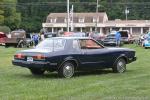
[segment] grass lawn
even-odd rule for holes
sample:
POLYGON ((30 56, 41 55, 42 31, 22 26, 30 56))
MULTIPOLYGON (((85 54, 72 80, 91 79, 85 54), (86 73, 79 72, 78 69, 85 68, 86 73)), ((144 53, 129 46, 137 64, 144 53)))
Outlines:
POLYGON ((56 73, 47 73, 43 76, 33 76, 28 69, 15 66, 12 65, 11 62, 14 53, 18 50, 21 50, 18 48, 8 48, 0 47, 0 100, 71 100, 125 100, 150 100, 150 49, 144 49, 144 48, 133 45, 127 45, 124 47, 132 48, 136 50, 137 55, 138 59, 137 61, 127 65, 127 72, 126 72, 122 74, 116 74, 109 70, 98 71, 92 72, 88 72, 76 73, 74 77, 70 79, 59 79, 56 73))

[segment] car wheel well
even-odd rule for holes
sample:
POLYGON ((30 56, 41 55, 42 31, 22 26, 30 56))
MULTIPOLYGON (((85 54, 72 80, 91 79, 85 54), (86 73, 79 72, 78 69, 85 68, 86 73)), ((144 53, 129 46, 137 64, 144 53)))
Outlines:
POLYGON ((62 65, 67 62, 71 62, 74 66, 76 70, 78 65, 78 64, 76 60, 67 60, 63 62, 60 66, 59 69, 61 66, 62 65))
POLYGON ((125 60, 126 64, 128 63, 127 57, 123 56, 120 57, 119 56, 116 60, 114 64, 116 63, 118 59, 122 59, 121 58, 125 60))
POLYGON ((62 64, 58 70, 58 73, 59 77, 64 78, 71 78, 74 74, 75 68, 76 68, 75 64, 77 64, 72 60, 68 60, 63 63, 62 64))
POLYGON ((123 58, 127 64, 128 61, 127 58, 125 56, 123 56, 119 58, 123 58))

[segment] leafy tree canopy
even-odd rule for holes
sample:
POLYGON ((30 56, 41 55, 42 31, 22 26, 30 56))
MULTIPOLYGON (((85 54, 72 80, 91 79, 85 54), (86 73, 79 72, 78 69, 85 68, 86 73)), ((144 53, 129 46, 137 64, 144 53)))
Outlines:
MULTIPOLYGON (((18 28, 22 28, 28 31, 29 32, 36 31, 38 32, 42 27, 42 22, 46 22, 46 18, 49 13, 58 12, 66 12, 67 9, 66 4, 67 0, 0 0, 0 25, 6 25, 10 27, 12 29, 18 28)), ((125 10, 126 8, 129 10, 128 19, 137 19, 135 20, 144 19, 150 19, 150 12, 149 14, 150 6, 150 1, 148 0, 99 0, 99 12, 105 12, 108 14, 108 18, 111 20, 118 19, 125 19, 125 10)), ((73 3, 74 6, 74 12, 96 12, 96 1, 98 0, 70 0, 70 8, 73 3)))

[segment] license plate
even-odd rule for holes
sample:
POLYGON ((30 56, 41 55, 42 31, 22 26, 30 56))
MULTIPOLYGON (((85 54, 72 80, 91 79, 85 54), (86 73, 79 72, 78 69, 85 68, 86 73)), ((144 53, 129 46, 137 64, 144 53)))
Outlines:
POLYGON ((32 62, 33 60, 33 58, 31 57, 27 57, 27 61, 32 62))

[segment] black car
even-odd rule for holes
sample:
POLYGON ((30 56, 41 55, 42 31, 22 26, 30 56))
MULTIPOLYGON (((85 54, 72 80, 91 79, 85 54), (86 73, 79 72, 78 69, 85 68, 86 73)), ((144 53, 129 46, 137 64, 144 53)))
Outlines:
MULTIPOLYGON (((107 35, 105 39, 103 41, 104 46, 116 46, 116 43, 115 34, 111 34, 107 35)), ((123 42, 121 40, 120 45, 121 46, 123 46, 123 42)))
POLYGON ((28 68, 32 73, 33 74, 38 75, 42 74, 46 71, 57 71, 59 76, 62 77, 69 78, 73 76, 75 71, 80 70, 94 70, 106 68, 112 68, 114 72, 118 73, 122 73, 125 72, 126 68, 126 64, 130 63, 136 60, 135 51, 131 49, 123 48, 111 48, 105 47, 93 39, 92 38, 84 37, 54 37, 52 38, 48 38, 43 41, 36 46, 36 48, 27 50, 23 50, 18 52, 14 55, 14 60, 12 60, 13 65, 15 65, 28 68))
POLYGON ((57 33, 55 32, 48 32, 44 33, 44 38, 49 38, 58 36, 57 35, 57 33))

